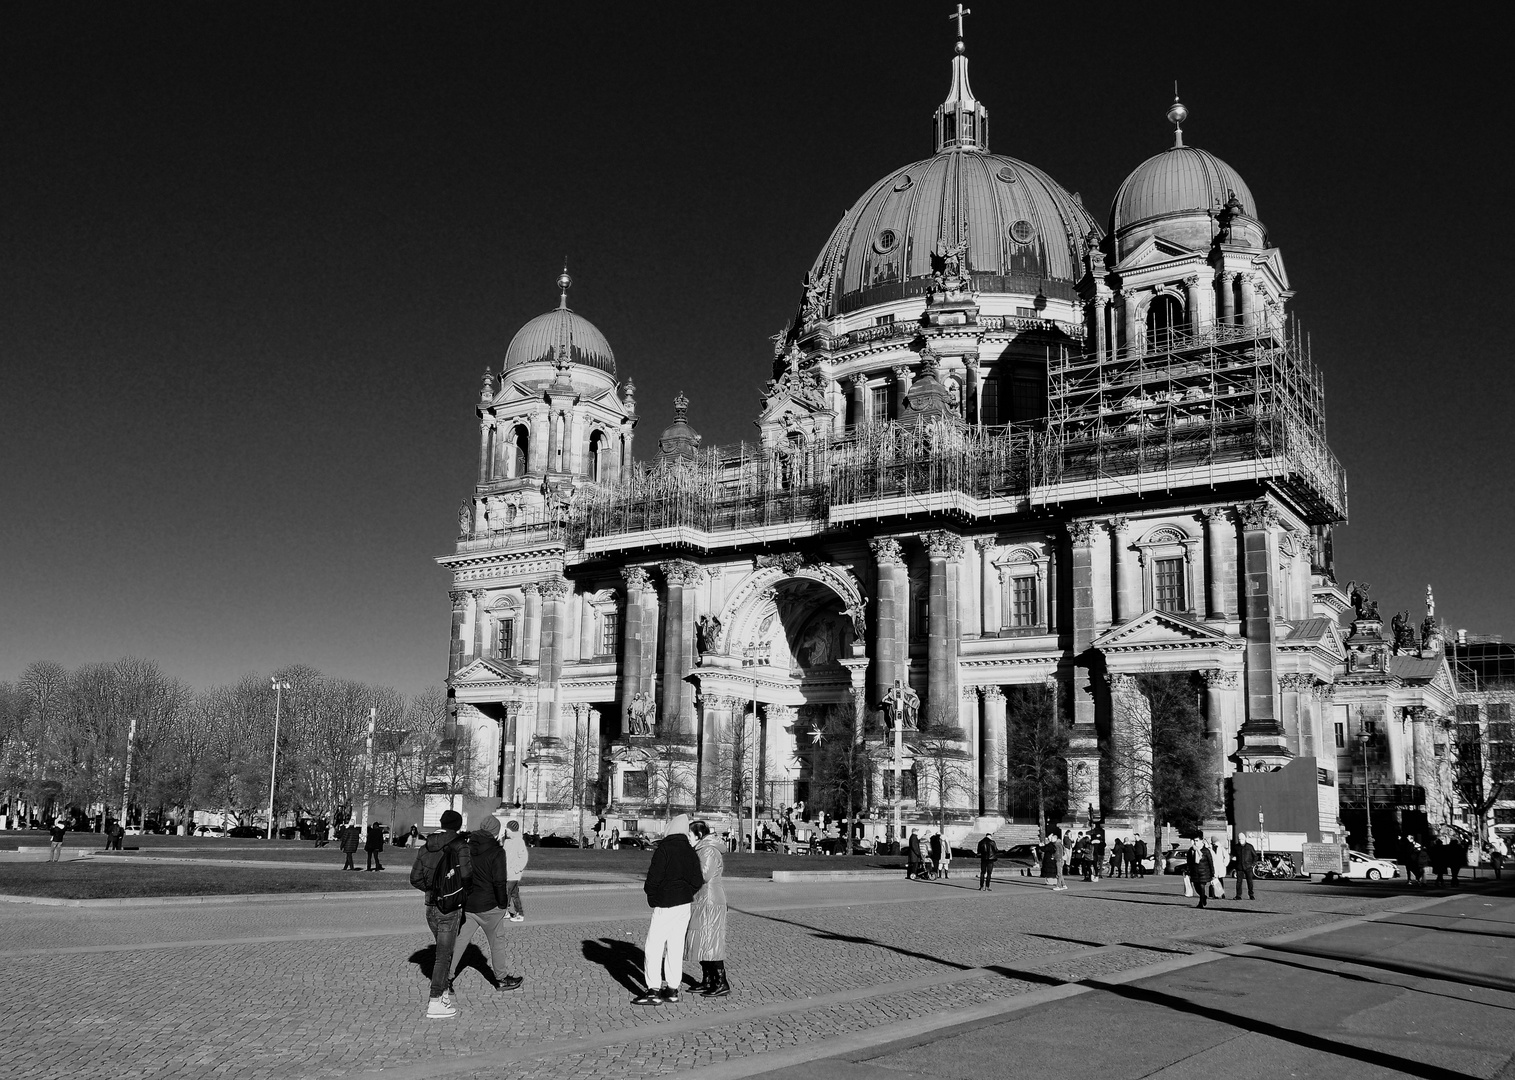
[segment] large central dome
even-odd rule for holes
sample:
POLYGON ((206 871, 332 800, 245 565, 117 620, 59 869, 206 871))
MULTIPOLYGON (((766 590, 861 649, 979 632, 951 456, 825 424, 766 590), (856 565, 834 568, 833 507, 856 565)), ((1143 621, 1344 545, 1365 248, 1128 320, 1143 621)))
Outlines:
POLYGON ((925 294, 931 283, 933 249, 966 244, 966 265, 974 292, 1074 300, 1074 284, 1081 278, 1080 251, 1089 233, 1099 234, 1099 227, 1077 198, 1037 168, 1014 158, 988 153, 988 112, 970 91, 963 43, 959 40, 954 58, 952 86, 935 116, 936 155, 894 171, 872 186, 841 220, 811 269, 810 283, 823 285, 832 317, 888 301, 925 294))
POLYGON ((930 283, 932 250, 956 233, 953 222, 959 222, 968 243, 967 256, 974 291, 1074 298, 1073 286, 1082 275, 1078 256, 1082 240, 1099 226, 1078 200, 1038 168, 1011 157, 955 148, 897 170, 873 185, 838 224, 814 265, 810 278, 827 282, 834 315, 894 299, 925 294, 930 283))

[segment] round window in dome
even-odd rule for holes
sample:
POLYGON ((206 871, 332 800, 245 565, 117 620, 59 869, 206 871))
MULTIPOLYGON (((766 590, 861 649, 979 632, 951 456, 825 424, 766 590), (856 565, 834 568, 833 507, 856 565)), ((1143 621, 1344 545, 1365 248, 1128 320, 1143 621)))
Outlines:
POLYGON ((1022 219, 1013 223, 1009 231, 1012 240, 1019 244, 1027 244, 1035 237, 1035 229, 1028 220, 1022 219))
POLYGON ((1008 183, 1013 183, 1017 182, 1018 178, 1012 169, 1008 166, 1003 166, 997 171, 996 176, 1000 181, 1008 183))
POLYGON ((909 173, 903 176, 894 184, 893 189, 896 192, 901 192, 906 190, 912 186, 913 180, 909 173))
POLYGON ((898 235, 893 229, 883 229, 876 235, 873 246, 878 253, 886 253, 894 249, 898 243, 898 235))

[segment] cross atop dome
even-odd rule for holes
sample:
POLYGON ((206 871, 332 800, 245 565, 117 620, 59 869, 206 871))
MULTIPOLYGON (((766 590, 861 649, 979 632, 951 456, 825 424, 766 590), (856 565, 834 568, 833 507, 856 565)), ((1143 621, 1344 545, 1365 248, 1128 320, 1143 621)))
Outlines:
POLYGON ((975 99, 969 86, 967 61, 963 39, 963 19, 972 12, 958 2, 956 12, 948 17, 957 22, 958 39, 954 49, 952 82, 947 98, 938 108, 934 117, 936 149, 938 153, 963 150, 979 152, 987 151, 987 110, 975 99))

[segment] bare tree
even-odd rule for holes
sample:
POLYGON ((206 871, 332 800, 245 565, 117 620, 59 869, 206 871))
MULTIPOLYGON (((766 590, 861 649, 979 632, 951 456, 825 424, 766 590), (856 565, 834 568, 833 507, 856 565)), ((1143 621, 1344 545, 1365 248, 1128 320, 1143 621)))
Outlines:
POLYGON ((657 736, 643 743, 640 739, 638 747, 644 762, 647 781, 647 793, 642 802, 644 806, 661 814, 665 821, 671 819, 677 807, 686 806, 692 803, 694 796, 693 774, 696 764, 687 741, 657 736))
POLYGON ((1041 837, 1048 835, 1048 822, 1061 820, 1066 811, 1067 795, 1067 771, 1066 756, 1069 743, 1069 730, 1055 713, 1053 691, 1041 686, 1018 686, 1010 688, 1006 696, 1006 711, 1009 722, 1003 750, 1009 797, 1013 805, 1035 807, 1041 837))
POLYGON ((1487 842, 1488 816, 1495 805, 1515 789, 1515 733, 1511 729, 1511 705, 1515 698, 1515 691, 1498 692, 1481 692, 1478 704, 1458 704, 1455 738, 1451 745, 1450 775, 1452 786, 1462 804, 1477 819, 1479 842, 1487 842), (1485 722, 1479 720, 1480 710, 1485 715, 1485 722))
POLYGON ((1199 828, 1210 808, 1203 724, 1191 673, 1146 671, 1134 676, 1118 677, 1112 696, 1114 711, 1112 737, 1106 753, 1113 780, 1125 795, 1123 810, 1152 817, 1155 827, 1167 822, 1184 832, 1199 828))
POLYGON ((973 784, 969 763, 972 757, 963 747, 964 734, 955 717, 933 714, 913 737, 906 737, 913 751, 917 767, 927 781, 928 797, 935 801, 939 829, 945 829, 947 805, 956 795, 971 796, 973 784))
POLYGON ((855 703, 850 701, 828 711, 822 728, 817 783, 823 797, 832 809, 840 810, 847 823, 846 849, 849 855, 855 851, 855 822, 857 814, 865 804, 878 764, 877 759, 869 750, 864 740, 863 718, 857 716, 855 703))

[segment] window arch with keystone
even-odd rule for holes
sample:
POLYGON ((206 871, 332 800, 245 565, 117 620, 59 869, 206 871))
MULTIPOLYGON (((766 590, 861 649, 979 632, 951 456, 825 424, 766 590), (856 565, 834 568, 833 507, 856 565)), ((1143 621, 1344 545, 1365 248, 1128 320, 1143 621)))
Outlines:
POLYGON ((1000 575, 1002 634, 1045 634, 1048 628, 1047 615, 1049 608, 1049 555, 1039 547, 1017 546, 1008 549, 994 564, 1000 575))
POLYGON ((520 635, 523 631, 524 621, 520 616, 521 606, 517 598, 509 594, 505 594, 495 601, 491 607, 489 628, 493 637, 491 655, 497 658, 514 660, 520 656, 520 635))
POLYGON ((1142 570, 1143 608, 1193 616, 1199 584, 1196 568, 1200 558, 1200 540, 1178 526, 1162 525, 1151 530, 1135 545, 1142 570))

